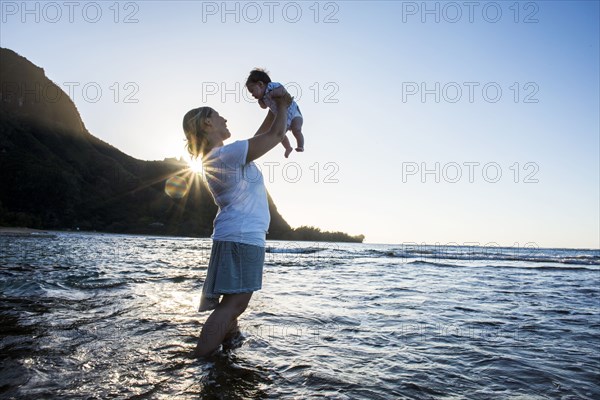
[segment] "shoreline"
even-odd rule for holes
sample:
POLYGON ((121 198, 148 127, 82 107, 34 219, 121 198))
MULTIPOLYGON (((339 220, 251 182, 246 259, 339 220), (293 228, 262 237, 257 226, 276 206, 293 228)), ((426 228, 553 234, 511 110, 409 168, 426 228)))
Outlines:
MULTIPOLYGON (((99 234, 118 235, 144 236, 163 237, 169 237, 187 239, 210 239, 210 237, 182 236, 176 236, 156 234, 122 233, 109 232, 89 231, 55 230, 44 230, 21 227, 8 227, 0 226, 0 236, 39 237, 56 237, 57 233, 99 234)), ((344 242, 335 242, 312 240, 267 239, 273 241, 298 242, 327 243, 355 243, 378 246, 393 245, 401 246, 407 244, 403 243, 392 244, 394 243, 344 242)), ((538 247, 531 250, 571 250, 594 251, 599 251, 600 248, 590 248, 538 247)), ((431 247, 464 247, 462 246, 452 246, 436 244, 414 243, 411 242, 410 245, 422 246, 426 248, 431 247)), ((472 246, 479 248, 492 248, 484 246, 472 246)), ((512 248, 509 246, 500 246, 497 248, 512 248)))
MULTIPOLYGON (((48 230, 20 227, 10 227, 0 226, 0 236, 12 236, 25 237, 29 236, 34 237, 56 237, 57 234, 64 233, 89 234, 123 235, 130 236, 141 236, 164 237, 186 239, 210 239, 210 236, 190 236, 174 235, 155 233, 136 233, 114 232, 95 231, 73 230, 48 230)), ((307 242, 314 243, 362 243, 360 242, 331 241, 319 240, 303 240, 281 239, 266 239, 273 241, 307 242)))
POLYGON ((0 236, 22 236, 51 237, 55 236, 51 231, 19 227, 6 227, 0 226, 0 236))

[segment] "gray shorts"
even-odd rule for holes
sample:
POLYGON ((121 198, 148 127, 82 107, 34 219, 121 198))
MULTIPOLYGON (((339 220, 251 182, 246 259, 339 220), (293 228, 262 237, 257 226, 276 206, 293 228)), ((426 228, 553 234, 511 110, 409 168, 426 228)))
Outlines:
POLYGON ((234 242, 215 240, 212 245, 211 254, 205 280, 203 285, 199 311, 206 311, 215 309, 219 303, 220 296, 225 294, 249 293, 262 289, 262 275, 266 248, 258 246, 234 242))

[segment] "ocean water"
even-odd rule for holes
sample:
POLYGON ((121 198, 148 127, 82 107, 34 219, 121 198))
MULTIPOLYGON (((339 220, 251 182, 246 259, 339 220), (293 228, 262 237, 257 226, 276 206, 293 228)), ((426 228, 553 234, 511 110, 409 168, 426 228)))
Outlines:
POLYGON ((199 296, 210 253, 210 240, 99 234, 56 233, 50 236, 0 236, 0 398, 201 398, 236 399, 240 398, 429 399, 439 398, 506 399, 600 399, 600 251, 594 250, 317 243, 269 242, 262 290, 255 293, 240 323, 244 336, 233 349, 221 351, 208 360, 190 358, 207 313, 197 313, 199 296))

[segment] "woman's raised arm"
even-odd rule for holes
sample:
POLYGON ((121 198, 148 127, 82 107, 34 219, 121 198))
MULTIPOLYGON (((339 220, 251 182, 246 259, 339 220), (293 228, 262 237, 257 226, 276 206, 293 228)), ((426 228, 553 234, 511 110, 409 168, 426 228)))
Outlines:
POLYGON ((257 136, 264 133, 269 129, 273 122, 275 118, 275 116, 271 110, 269 110, 263 122, 257 131, 254 136, 257 136))
POLYGON ((272 112, 270 111, 256 135, 248 140, 249 144, 246 163, 253 161, 265 154, 281 142, 285 134, 287 126, 287 114, 288 108, 292 101, 292 97, 287 92, 282 96, 274 98, 277 104, 278 111, 273 120, 267 132, 261 133, 262 126, 267 124, 272 112))

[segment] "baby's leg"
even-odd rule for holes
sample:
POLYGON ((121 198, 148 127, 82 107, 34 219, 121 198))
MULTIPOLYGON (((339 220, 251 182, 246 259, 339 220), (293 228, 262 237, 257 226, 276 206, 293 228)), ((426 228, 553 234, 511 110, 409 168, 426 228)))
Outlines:
POLYGON ((304 137, 302 133, 303 118, 301 117, 295 117, 291 122, 291 129, 292 133, 296 139, 297 143, 297 146, 296 151, 301 152, 305 151, 304 150, 304 137))
POLYGON ((284 154, 285 158, 288 158, 293 149, 287 136, 288 135, 285 135, 281 143, 284 147, 285 148, 285 152, 284 154))

